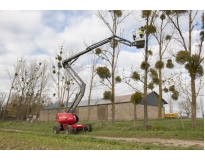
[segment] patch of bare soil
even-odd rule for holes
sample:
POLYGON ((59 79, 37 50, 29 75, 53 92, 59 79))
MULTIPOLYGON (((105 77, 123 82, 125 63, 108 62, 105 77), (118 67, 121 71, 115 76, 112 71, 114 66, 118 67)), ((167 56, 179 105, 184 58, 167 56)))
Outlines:
POLYGON ((153 138, 123 138, 109 137, 105 137, 95 136, 95 138, 107 139, 110 140, 125 141, 130 142, 147 143, 151 143, 157 145, 170 146, 189 147, 194 146, 199 148, 200 149, 204 149, 204 141, 185 140, 173 139, 169 139, 153 138))

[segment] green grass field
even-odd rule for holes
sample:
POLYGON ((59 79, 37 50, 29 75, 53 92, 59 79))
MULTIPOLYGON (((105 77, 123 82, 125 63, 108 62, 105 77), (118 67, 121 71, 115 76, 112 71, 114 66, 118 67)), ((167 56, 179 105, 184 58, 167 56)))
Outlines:
POLYGON ((44 122, 34 123, 30 124, 25 122, 0 122, 0 149, 3 150, 198 150, 198 148, 193 146, 191 147, 174 146, 155 145, 151 143, 142 143, 130 142, 111 140, 107 140, 98 138, 94 138, 94 136, 122 137, 153 138, 175 139, 188 140, 195 140, 204 141, 204 119, 197 119, 197 128, 191 128, 191 119, 183 119, 184 126, 185 130, 182 129, 181 119, 166 119, 161 121, 157 120, 149 120, 149 124, 150 126, 148 130, 146 130, 142 127, 143 121, 138 121, 135 127, 133 121, 127 122, 116 122, 115 126, 108 122, 78 122, 83 124, 90 123, 93 128, 92 132, 85 132, 81 131, 67 136, 63 130, 57 135, 53 134, 52 131, 53 126, 57 124, 56 122, 52 122, 48 123, 44 122), (12 131, 6 130, 4 129, 12 129, 12 131), (18 132, 20 130, 26 132, 18 132))

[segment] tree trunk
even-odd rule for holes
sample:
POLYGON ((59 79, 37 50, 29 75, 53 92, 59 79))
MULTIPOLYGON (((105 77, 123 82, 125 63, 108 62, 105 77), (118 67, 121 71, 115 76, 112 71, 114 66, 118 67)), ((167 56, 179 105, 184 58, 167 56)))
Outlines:
POLYGON ((158 120, 161 120, 161 117, 162 113, 161 115, 162 101, 162 78, 161 71, 163 70, 159 69, 159 91, 158 104, 158 120))
POLYGON ((136 120, 137 118, 136 113, 137 115, 136 110, 136 105, 134 103, 134 125, 136 128, 136 120))
POLYGON ((2 121, 4 121, 6 114, 7 107, 10 100, 13 86, 15 82, 16 77, 13 78, 13 79, 9 93, 9 94, 5 107, 3 111, 2 109, 2 121))
POLYGON ((196 128, 196 98, 195 83, 195 78, 194 77, 196 76, 192 75, 191 78, 191 84, 192 98, 192 127, 195 128, 196 128))
POLYGON ((93 63, 92 69, 92 73, 91 78, 89 91, 88 100, 88 118, 87 118, 89 122, 90 120, 90 103, 93 86, 94 74, 94 65, 93 63))
POLYGON ((182 129, 185 130, 184 124, 183 121, 181 113, 180 115, 181 123, 182 125, 182 129))
POLYGON ((113 47, 113 52, 112 67, 112 78, 111 76, 112 80, 112 92, 111 96, 112 106, 112 125, 116 124, 115 123, 115 89, 114 74, 114 54, 115 50, 113 47))
MULTIPOLYGON (((146 65, 145 69, 144 78, 144 96, 143 94, 144 102, 144 128, 145 126, 145 129, 148 124, 148 116, 147 101, 147 78, 148 72, 148 68, 146 65)), ((145 50, 145 64, 148 64, 148 34, 146 34, 145 50)), ((148 26, 148 21, 147 19, 146 26, 148 26)))

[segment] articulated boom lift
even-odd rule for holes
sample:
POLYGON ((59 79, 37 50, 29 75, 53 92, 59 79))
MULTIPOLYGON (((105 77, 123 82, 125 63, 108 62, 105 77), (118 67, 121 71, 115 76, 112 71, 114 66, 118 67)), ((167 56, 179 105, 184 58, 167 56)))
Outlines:
POLYGON ((92 126, 89 124, 84 125, 82 124, 77 124, 77 123, 79 119, 74 113, 74 112, 76 108, 80 102, 84 95, 86 85, 83 81, 74 70, 71 66, 78 58, 86 53, 90 52, 92 50, 105 44, 109 42, 111 42, 111 40, 117 41, 130 47, 135 46, 138 48, 143 48, 144 46, 144 39, 140 39, 138 42, 135 38, 134 40, 136 41, 132 42, 114 35, 106 39, 92 45, 86 48, 87 49, 83 51, 74 55, 69 58, 65 59, 62 63, 64 68, 69 72, 73 79, 79 86, 80 89, 70 107, 66 113, 58 113, 56 117, 56 121, 60 124, 60 127, 56 126, 53 127, 53 133, 58 134, 60 131, 65 130, 66 133, 69 134, 78 131, 82 131, 82 130, 90 132, 92 131, 92 126))

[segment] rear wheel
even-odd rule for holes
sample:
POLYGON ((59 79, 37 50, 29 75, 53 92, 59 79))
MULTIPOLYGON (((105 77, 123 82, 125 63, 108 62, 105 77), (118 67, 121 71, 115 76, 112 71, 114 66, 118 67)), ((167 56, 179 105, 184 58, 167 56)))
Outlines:
POLYGON ((73 133, 73 129, 71 125, 67 125, 65 130, 66 134, 70 134, 73 133))
POLYGON ((92 131, 92 127, 91 124, 86 124, 84 128, 84 131, 91 132, 92 131))
POLYGON ((54 126, 53 129, 53 133, 55 134, 59 134, 60 130, 60 128, 56 126, 54 126))

